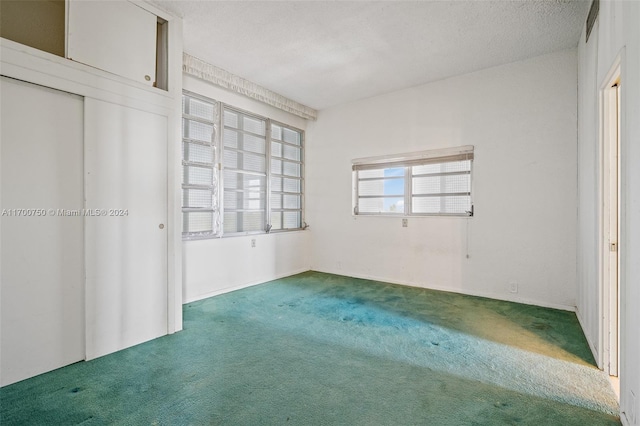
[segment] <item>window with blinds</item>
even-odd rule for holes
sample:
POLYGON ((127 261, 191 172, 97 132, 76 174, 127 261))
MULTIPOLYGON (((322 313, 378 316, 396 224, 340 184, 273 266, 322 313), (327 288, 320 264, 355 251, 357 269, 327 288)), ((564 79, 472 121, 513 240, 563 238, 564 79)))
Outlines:
POLYGON ((299 130, 185 91, 183 100, 183 237, 188 239, 303 229, 304 156, 303 151, 304 133, 299 130))
POLYGON ((421 152, 392 156, 364 158, 353 161, 354 187, 354 215, 408 215, 425 216, 431 215, 472 216, 471 180, 473 156, 473 146, 421 152))

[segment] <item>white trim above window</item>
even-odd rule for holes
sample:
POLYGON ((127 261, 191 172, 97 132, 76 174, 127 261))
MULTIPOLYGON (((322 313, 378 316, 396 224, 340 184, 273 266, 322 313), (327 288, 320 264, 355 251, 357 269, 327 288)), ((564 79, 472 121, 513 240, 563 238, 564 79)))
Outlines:
POLYGON ((287 98, 248 80, 242 78, 223 69, 210 64, 185 53, 183 55, 183 72, 188 75, 198 78, 223 88, 231 91, 259 101, 279 109, 306 119, 317 120, 317 111, 314 109, 287 98))
POLYGON ((385 156, 363 158, 352 160, 353 182, 353 215, 441 216, 473 216, 473 207, 471 195, 474 146, 458 147, 385 156))

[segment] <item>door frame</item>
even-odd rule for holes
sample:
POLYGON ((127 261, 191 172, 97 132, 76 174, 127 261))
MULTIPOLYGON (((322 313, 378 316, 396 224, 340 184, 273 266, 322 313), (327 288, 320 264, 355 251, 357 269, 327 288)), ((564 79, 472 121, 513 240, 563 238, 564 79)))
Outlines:
POLYGON ((599 147, 600 158, 599 195, 599 262, 600 348, 599 366, 615 380, 620 376, 621 318, 621 310, 620 295, 622 290, 621 269, 621 248, 622 234, 621 229, 623 212, 621 200, 622 192, 621 168, 622 124, 623 115, 621 99, 622 93, 621 87, 624 83, 622 69, 624 51, 615 60, 599 89, 600 142, 599 147))

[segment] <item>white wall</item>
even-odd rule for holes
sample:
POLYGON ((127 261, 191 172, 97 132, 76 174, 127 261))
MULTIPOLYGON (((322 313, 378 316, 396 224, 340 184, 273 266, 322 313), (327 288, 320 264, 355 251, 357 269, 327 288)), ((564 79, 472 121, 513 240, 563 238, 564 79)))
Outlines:
MULTIPOLYGON (((183 243, 183 296, 185 303, 236 289, 305 271, 310 269, 309 247, 310 231, 290 232, 229 237, 214 239, 187 241, 183 243), (256 239, 256 247, 251 247, 251 239, 256 239)), ((183 80, 184 89, 278 121, 300 129, 305 130, 307 124, 306 120, 248 98, 220 88, 190 76, 184 75, 183 80)))
POLYGON ((579 273, 578 298, 578 312, 587 336, 597 350, 602 351, 599 345, 599 277, 597 244, 598 238, 598 187, 600 156, 599 150, 598 91, 617 58, 621 54, 621 105, 623 113, 621 117, 621 272, 621 337, 620 396, 621 418, 625 425, 640 424, 640 334, 637 329, 640 322, 640 312, 636 307, 640 300, 640 225, 640 167, 640 108, 640 2, 602 1, 597 25, 593 30, 589 43, 585 47, 583 34, 579 44, 579 182, 579 237, 578 269, 579 273))
POLYGON ((575 306, 576 236, 576 50, 567 50, 320 111, 317 122, 308 124, 307 185, 307 220, 312 230, 313 270, 370 278, 412 285, 571 309, 575 306), (355 158, 457 146, 475 145, 473 188, 475 215, 472 219, 439 217, 410 218, 408 228, 402 228, 400 218, 378 217, 352 217, 351 212, 351 160, 355 158), (511 280, 518 281, 519 293, 510 293, 508 287, 511 280))
POLYGON ((578 47, 579 62, 578 69, 578 141, 578 224, 577 247, 577 314, 595 357, 599 361, 601 350, 598 337, 599 323, 597 311, 599 294, 598 279, 599 268, 598 263, 598 167, 599 156, 598 149, 598 101, 596 81, 596 74, 598 35, 598 21, 596 21, 588 43, 585 43, 585 35, 583 31, 578 47))

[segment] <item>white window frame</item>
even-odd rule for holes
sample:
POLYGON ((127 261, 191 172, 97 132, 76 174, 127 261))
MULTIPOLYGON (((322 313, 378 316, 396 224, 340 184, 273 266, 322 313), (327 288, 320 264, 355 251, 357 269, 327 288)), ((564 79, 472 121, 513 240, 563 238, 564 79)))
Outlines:
POLYGON ((361 158, 352 160, 352 215, 357 216, 443 216, 466 217, 473 216, 473 171, 474 149, 472 145, 401 154, 361 158), (447 192, 427 194, 419 194, 413 193, 413 178, 424 176, 442 177, 453 175, 469 175, 469 186, 468 191, 460 192, 447 192), (439 198, 442 205, 447 197, 468 197, 468 210, 453 212, 440 211, 431 213, 414 212, 412 202, 414 197, 432 197, 439 198), (360 182, 370 180, 379 180, 383 181, 393 179, 404 179, 404 190, 402 194, 390 195, 359 195, 360 182), (380 211, 376 212, 368 211, 360 211, 359 206, 360 200, 367 198, 402 198, 404 206, 402 211, 380 211), (451 163, 469 160, 469 166, 468 170, 449 172, 430 173, 426 175, 417 175, 413 173, 413 168, 417 166, 451 163), (404 172, 402 176, 392 177, 380 177, 372 178, 360 177, 360 172, 372 170, 394 169, 395 168, 402 168, 404 172))
MULTIPOLYGON (((248 111, 237 108, 224 103, 220 103, 221 118, 219 150, 220 154, 220 191, 221 196, 220 200, 222 223, 222 233, 227 236, 232 235, 247 235, 265 233, 269 228, 269 217, 267 216, 269 212, 269 168, 270 164, 268 160, 269 155, 270 131, 270 124, 268 119, 248 111), (225 207, 225 171, 227 167, 225 164, 225 149, 232 150, 243 155, 251 155, 255 157, 259 156, 264 159, 264 172, 250 170, 243 168, 228 170, 241 176, 247 177, 251 176, 264 178, 264 208, 259 209, 251 208, 245 208, 245 206, 237 206, 233 209, 225 207), (224 140, 227 127, 224 120, 226 112, 237 114, 240 120, 242 116, 259 121, 264 122, 264 153, 259 153, 250 151, 243 148, 241 149, 225 148, 225 144, 224 140), (225 221, 224 217, 226 213, 233 213, 238 217, 243 217, 245 213, 251 213, 253 212, 262 212, 264 219, 261 229, 246 231, 225 232, 225 221)), ((240 124, 238 128, 229 127, 229 131, 233 132, 243 137, 250 136, 260 138, 263 136, 244 129, 244 125, 240 124)), ((245 188, 232 190, 235 194, 250 192, 254 193, 263 191, 250 191, 245 188)), ((247 200, 246 197, 243 202, 247 200)))
MULTIPOLYGON (((212 194, 212 206, 208 208, 203 208, 202 211, 213 211, 215 216, 213 230, 209 232, 185 232, 183 227, 183 240, 193 240, 270 233, 285 232, 303 230, 307 228, 304 215, 305 207, 305 146, 305 132, 295 127, 215 100, 183 89, 182 95, 212 104, 216 112, 212 142, 214 150, 214 165, 213 169, 214 177, 211 188, 212 194), (266 196, 264 212, 265 221, 263 229, 256 231, 224 232, 224 128, 224 113, 225 109, 261 120, 266 122, 265 150, 266 178, 266 196), (300 195, 300 209, 287 209, 283 208, 273 209, 271 203, 274 194, 279 194, 283 191, 272 191, 272 177, 282 177, 272 173, 272 129, 273 125, 299 133, 300 137, 300 162, 300 176, 295 178, 291 176, 284 176, 288 178, 300 180, 300 192, 287 195, 300 195), (292 211, 299 212, 300 221, 298 227, 294 228, 274 229, 272 225, 272 212, 292 211)), ((182 152, 182 163, 185 168, 192 164, 184 159, 184 146, 182 152)), ((190 185, 185 184, 183 176, 182 189, 188 189, 190 185)), ((183 212, 193 211, 196 209, 183 207, 183 212)), ((183 142, 187 141, 182 130, 183 142)), ((275 140, 277 144, 287 142, 275 140)), ((183 113, 183 119, 190 118, 183 113)))
POLYGON ((181 146, 182 168, 182 211, 183 215, 182 220, 183 226, 182 231, 183 239, 201 239, 220 237, 222 229, 220 219, 220 195, 219 150, 220 119, 221 113, 219 104, 210 99, 188 91, 182 91, 183 103, 186 98, 191 98, 204 103, 212 105, 214 109, 213 117, 207 119, 200 117, 195 117, 182 111, 181 146), (186 220, 185 213, 212 213, 211 231, 185 232, 184 226, 186 220), (195 141, 185 136, 184 121, 186 120, 199 122, 213 127, 209 143, 199 140, 195 141), (212 157, 210 162, 202 163, 185 160, 185 143, 195 143, 199 145, 211 147, 212 157), (211 192, 211 204, 206 207, 191 207, 185 206, 185 190, 193 189, 211 192), (211 168, 212 181, 208 184, 190 184, 185 182, 185 174, 188 167, 211 168))

